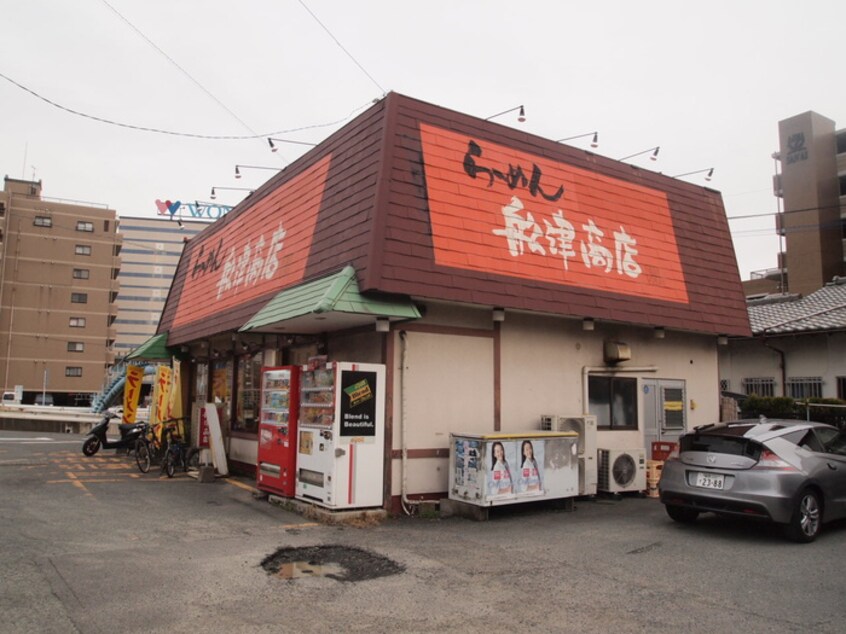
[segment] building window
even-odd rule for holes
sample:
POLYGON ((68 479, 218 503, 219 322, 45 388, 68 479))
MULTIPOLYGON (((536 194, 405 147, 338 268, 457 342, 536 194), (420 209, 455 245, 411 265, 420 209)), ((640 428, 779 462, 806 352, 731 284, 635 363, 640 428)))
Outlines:
POLYGON ((69 326, 75 328, 86 328, 86 317, 70 317, 69 320, 69 326))
POLYGON ((84 304, 88 303, 88 297, 87 293, 72 293, 71 298, 71 303, 79 303, 84 304))
POLYGON ((94 226, 92 222, 84 221, 77 221, 76 226, 76 231, 89 232, 94 232, 94 226))
POLYGON ((65 369, 65 377, 82 377, 82 367, 67 366, 65 369))
POLYGON ((839 131, 836 135, 837 154, 846 153, 846 131, 839 131))
POLYGON ((52 218, 48 216, 35 216, 33 224, 38 227, 52 227, 52 218))
POLYGON ((846 175, 840 175, 839 178, 839 195, 842 196, 846 196, 846 175))
POLYGON ((589 413, 596 415, 598 428, 613 430, 638 430, 637 401, 637 379, 633 378, 610 377, 604 376, 590 376, 588 384, 589 398, 589 413))
POLYGON ((74 268, 73 271, 73 279, 89 279, 90 275, 90 271, 87 269, 78 269, 74 268))
POLYGON ((837 398, 841 400, 846 400, 846 376, 840 376, 836 378, 837 384, 837 398))
POLYGON ((721 379, 720 382, 720 388, 721 392, 730 391, 730 380, 728 379, 721 379))
POLYGON ((67 352, 84 352, 84 342, 68 342, 67 347, 67 352))
POLYGON ((92 251, 91 246, 87 245, 75 245, 75 255, 81 255, 90 256, 92 251))
POLYGON ((772 377, 762 378, 759 377, 755 378, 743 378, 742 383, 743 389, 746 395, 756 395, 760 397, 773 397, 775 394, 775 381, 772 377))
POLYGON ((795 399, 818 398, 822 398, 822 377, 792 377, 787 380, 788 396, 795 399))

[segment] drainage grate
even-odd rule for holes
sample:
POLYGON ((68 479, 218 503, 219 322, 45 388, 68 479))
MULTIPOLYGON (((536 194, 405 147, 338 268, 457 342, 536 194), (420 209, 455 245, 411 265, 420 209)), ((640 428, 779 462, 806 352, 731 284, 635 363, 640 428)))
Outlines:
POLYGON ((355 582, 398 574, 405 571, 405 567, 383 556, 360 549, 333 545, 294 548, 288 547, 280 549, 268 556, 261 562, 261 566, 270 574, 289 579, 320 576, 344 582, 355 582))

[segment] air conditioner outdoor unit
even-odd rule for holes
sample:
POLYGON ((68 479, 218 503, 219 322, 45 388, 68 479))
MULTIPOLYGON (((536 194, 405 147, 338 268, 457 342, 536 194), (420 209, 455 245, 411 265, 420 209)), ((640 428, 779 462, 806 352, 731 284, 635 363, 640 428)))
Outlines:
POLYGON ((556 431, 577 432, 579 436, 578 448, 579 464, 579 495, 595 495, 597 491, 597 451, 596 442, 597 420, 595 415, 565 416, 541 415, 541 429, 547 431, 556 431))
POLYGON ((598 449, 598 490, 611 493, 638 492, 646 490, 646 452, 644 448, 638 449, 598 449))

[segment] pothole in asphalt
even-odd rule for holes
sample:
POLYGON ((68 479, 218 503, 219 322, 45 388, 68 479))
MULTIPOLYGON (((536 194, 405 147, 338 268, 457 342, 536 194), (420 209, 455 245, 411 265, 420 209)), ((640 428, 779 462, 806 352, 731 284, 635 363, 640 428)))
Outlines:
POLYGON ((305 577, 324 577, 345 582, 355 582, 399 574, 405 571, 405 567, 388 558, 362 549, 333 545, 294 548, 288 547, 282 548, 269 555, 261 562, 261 566, 270 574, 286 579, 293 579, 305 577))

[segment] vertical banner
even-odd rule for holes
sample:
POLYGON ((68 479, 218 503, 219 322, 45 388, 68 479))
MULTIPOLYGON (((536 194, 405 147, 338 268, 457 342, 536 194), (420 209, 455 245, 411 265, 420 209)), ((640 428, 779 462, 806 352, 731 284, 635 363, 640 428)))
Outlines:
POLYGON ((143 366, 128 365, 126 369, 126 376, 124 388, 123 410, 122 423, 136 423, 137 410, 143 381, 144 371, 143 366))
POLYGON ((210 428, 207 416, 207 407, 199 407, 199 421, 198 446, 201 448, 210 448, 210 428))
POLYGON ((154 387, 153 402, 155 410, 155 417, 152 419, 157 423, 161 423, 167 419, 172 372, 171 368, 164 366, 158 366, 155 379, 154 387))
MULTIPOLYGON (((182 418, 183 414, 181 388, 181 362, 174 358, 172 362, 172 370, 171 385, 169 393, 167 418, 182 418)), ((183 424, 181 420, 178 425, 178 431, 181 437, 185 438, 185 432, 183 424)))

